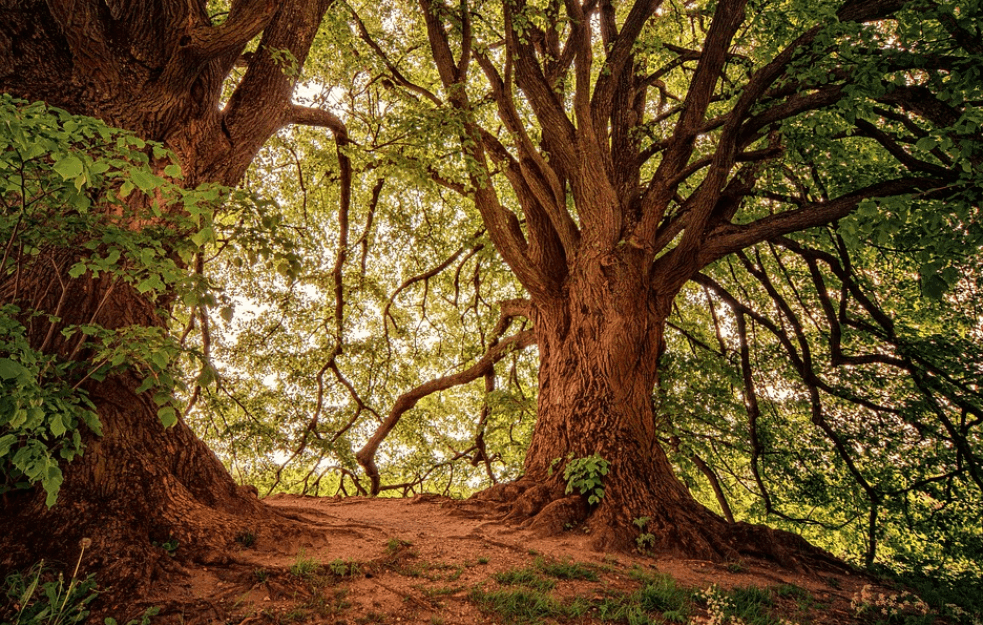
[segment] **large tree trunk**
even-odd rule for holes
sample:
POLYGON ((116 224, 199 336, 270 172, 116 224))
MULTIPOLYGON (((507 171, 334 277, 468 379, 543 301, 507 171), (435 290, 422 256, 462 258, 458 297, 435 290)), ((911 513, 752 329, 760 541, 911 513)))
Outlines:
POLYGON ((526 457, 524 477, 517 483, 490 488, 483 497, 512 501, 510 516, 551 534, 582 522, 598 550, 627 550, 637 548, 659 554, 720 561, 747 555, 764 556, 794 567, 802 560, 832 560, 797 536, 743 523, 731 524, 696 501, 676 475, 659 441, 652 395, 657 380, 659 355, 664 351, 663 333, 674 293, 666 292, 664 297, 649 296, 648 276, 635 269, 630 254, 603 262, 583 257, 567 282, 566 297, 537 303, 535 317, 540 356, 538 414, 533 438, 526 457), (577 489, 568 494, 563 472, 568 460, 596 455, 610 462, 609 473, 603 477, 604 496, 593 505, 577 489), (642 533, 649 535, 642 544, 635 541, 642 533))
MULTIPOLYGON (((290 122, 330 126, 335 134, 344 129, 331 113, 293 106, 291 96, 296 77, 286 75, 271 51, 288 50, 302 66, 329 0, 269 2, 234 0, 221 25, 213 24, 205 1, 113 2, 51 0, 45 3, 0 3, 0 88, 20 98, 45 101, 76 114, 92 115, 147 139, 162 142, 178 155, 187 185, 209 182, 235 186, 258 150, 275 131, 290 122), (237 62, 249 66, 227 102, 221 102, 225 79, 237 62), (262 45, 246 60, 240 56, 247 43, 262 32, 262 45)), ((82 537, 93 540, 82 570, 99 573, 99 583, 111 585, 113 596, 123 597, 135 585, 150 584, 155 567, 183 561, 214 562, 224 559, 236 536, 272 514, 248 490, 237 487, 216 456, 181 422, 164 430, 150 393, 136 393, 140 380, 122 373, 84 386, 96 406, 104 436, 84 432, 85 454, 62 468, 66 478, 54 508, 47 509, 40 489, 7 494, 0 512, 0 563, 5 570, 30 566, 41 558, 65 563, 75 560, 82 537), (174 540, 179 544, 173 560, 159 545, 174 540)), ((84 360, 59 339, 61 326, 94 322, 108 328, 163 325, 167 307, 126 288, 86 275, 72 280, 66 273, 72 262, 34 263, 35 274, 15 287, 0 275, 0 302, 62 317, 48 341, 48 328, 38 320, 30 332, 33 348, 84 360)), ((73 250, 50 250, 51 258, 73 254, 73 250)))
MULTIPOLYGON (((235 484, 219 460, 181 421, 167 430, 161 425, 152 392, 135 393, 141 379, 125 373, 84 384, 102 425, 101 438, 83 426, 84 455, 64 467, 65 480, 56 503, 50 510, 40 489, 9 492, 0 511, 0 561, 8 568, 22 568, 41 560, 66 563, 76 560, 82 538, 90 538, 93 546, 86 553, 84 571, 98 570, 101 584, 112 584, 114 593, 125 593, 151 581, 160 566, 169 566, 173 561, 162 545, 176 539, 178 561, 212 563, 222 560, 236 536, 250 529, 256 519, 270 517, 256 497, 235 484)), ((0 278, 0 301, 48 313, 60 310, 60 320, 53 328, 45 316, 24 320, 32 347, 85 362, 91 354, 75 347, 75 339, 64 339, 59 330, 70 325, 95 323, 112 330, 127 326, 162 327, 161 302, 153 302, 129 287, 114 283, 106 276, 95 279, 87 275, 72 280, 66 272, 79 255, 71 250, 47 250, 19 280, 0 278)))

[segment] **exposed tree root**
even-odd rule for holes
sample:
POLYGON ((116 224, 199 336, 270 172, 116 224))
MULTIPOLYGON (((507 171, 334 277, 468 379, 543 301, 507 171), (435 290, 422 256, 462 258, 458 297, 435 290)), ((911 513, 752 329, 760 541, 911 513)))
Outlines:
POLYGON ((729 523, 691 498, 674 501, 670 506, 651 495, 648 502, 636 502, 630 514, 626 506, 616 504, 614 498, 606 498, 597 506, 589 506, 584 496, 564 494, 563 486, 555 480, 540 483, 524 478, 515 482, 496 485, 475 495, 476 499, 497 503, 504 520, 536 531, 542 535, 553 535, 576 526, 592 535, 591 547, 600 552, 640 552, 660 556, 732 563, 746 557, 770 561, 785 569, 798 571, 841 570, 848 568, 843 562, 793 533, 743 522, 729 523))
POLYGON ((220 565, 229 562, 237 539, 266 526, 277 516, 250 492, 237 486, 211 451, 182 423, 164 431, 151 401, 131 393, 129 380, 106 381, 99 389, 107 394, 97 397, 105 436, 88 441, 84 456, 66 466, 64 483, 55 507, 46 508, 43 493, 36 490, 9 493, 0 512, 0 569, 24 570, 41 560, 70 574, 79 558, 83 539, 87 539, 79 574, 95 573, 100 587, 111 587, 110 595, 122 597, 140 592, 160 577, 180 574, 184 564, 220 565))

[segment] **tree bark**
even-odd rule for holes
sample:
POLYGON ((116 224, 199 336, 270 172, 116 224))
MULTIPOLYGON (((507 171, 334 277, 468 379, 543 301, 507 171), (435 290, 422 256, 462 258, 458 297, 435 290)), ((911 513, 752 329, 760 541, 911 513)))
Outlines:
MULTIPOLYGON (((234 0, 223 23, 213 24, 204 1, 120 2, 51 0, 45 3, 0 2, 0 88, 20 98, 43 101, 77 114, 89 115, 163 144, 177 154, 188 186, 209 182, 236 186, 258 149, 278 128, 293 122, 328 126, 337 138, 345 133, 339 120, 326 111, 306 111, 290 103, 295 79, 269 51, 289 51, 301 68, 330 0, 273 2, 234 0), (261 46, 246 60, 247 70, 223 106, 224 82, 250 40, 262 33, 261 46)), ((92 539, 83 570, 98 573, 100 585, 111 585, 113 596, 124 597, 135 587, 152 583, 152 572, 184 561, 208 563, 224 561, 236 536, 271 514, 249 490, 237 486, 217 458, 182 421, 165 431, 149 393, 136 393, 140 380, 122 373, 84 386, 95 405, 104 436, 84 431, 84 455, 63 467, 65 478, 57 503, 49 510, 39 489, 7 494, 0 512, 0 565, 7 570, 27 567, 42 559, 67 563, 78 555, 80 538, 92 539), (179 541, 174 560, 159 544, 179 541)), ((133 290, 85 275, 73 280, 66 273, 72 262, 36 263, 30 281, 0 276, 0 301, 61 318, 54 331, 37 319, 30 330, 33 348, 80 360, 87 356, 62 341, 59 330, 69 324, 96 323, 110 329, 125 326, 164 327, 168 295, 155 302, 133 290)), ((76 256, 75 250, 50 250, 45 254, 76 256)))
POLYGON ((659 373, 658 360, 665 347, 663 336, 674 292, 655 297, 644 271, 638 270, 637 250, 602 257, 581 256, 574 265, 562 297, 535 301, 534 319, 540 358, 537 422, 525 462, 524 476, 516 483, 493 486, 478 497, 508 502, 509 517, 547 533, 557 533, 572 525, 583 525, 597 550, 641 550, 662 555, 720 561, 734 560, 745 555, 769 558, 793 568, 806 564, 831 563, 836 561, 796 535, 742 523, 730 523, 697 502, 676 475, 658 439, 658 420, 651 398, 659 373), (567 461, 597 454, 610 463, 609 473, 602 478, 604 494, 596 504, 588 504, 587 497, 576 490, 568 494, 563 474, 567 461))

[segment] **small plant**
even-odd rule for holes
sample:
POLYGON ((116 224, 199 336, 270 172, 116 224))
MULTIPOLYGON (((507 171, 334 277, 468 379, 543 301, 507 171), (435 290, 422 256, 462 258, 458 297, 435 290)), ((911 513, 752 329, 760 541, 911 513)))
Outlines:
POLYGON ((633 524, 640 530, 640 534, 635 539, 637 547, 636 548, 639 553, 648 554, 651 548, 655 546, 656 542, 656 538, 654 534, 644 531, 650 517, 645 516, 633 519, 633 524))
POLYGON ((88 606, 98 595, 94 576, 90 575, 81 581, 74 576, 66 583, 62 574, 58 573, 56 577, 45 567, 44 560, 33 566, 26 575, 16 572, 8 575, 5 581, 6 594, 13 604, 8 607, 10 613, 0 615, 4 623, 10 622, 14 625, 32 625, 36 623, 44 623, 50 625, 70 625, 84 622, 89 615, 88 606), (51 581, 42 581, 47 578, 51 581))
POLYGON ((734 561, 726 563, 726 568, 729 572, 734 573, 744 573, 747 569, 746 564, 742 561, 734 561))
POLYGON ((486 556, 479 556, 477 560, 478 564, 485 565, 489 563, 490 561, 488 557, 486 556))
POLYGON ((269 579, 269 572, 262 568, 259 568, 254 570, 253 574, 258 583, 263 584, 269 579))
POLYGON ((237 535, 235 539, 237 543, 246 548, 248 548, 254 545, 256 540, 255 534, 247 530, 237 535))
POLYGON ((174 557, 178 548, 180 544, 178 540, 171 537, 166 541, 158 543, 157 541, 153 541, 150 543, 154 546, 162 548, 166 552, 169 557, 174 557))
POLYGON ((609 473, 610 463, 597 454, 583 458, 570 458, 565 466, 563 476, 567 483, 566 494, 570 494, 575 490, 579 491, 581 495, 586 496, 590 505, 594 505, 600 502, 605 493, 603 486, 603 478, 609 473))
POLYGON ((397 538, 394 537, 389 539, 386 544, 386 552, 390 555, 394 555, 401 549, 412 545, 412 542, 397 538))
POLYGON ((560 602, 544 593, 529 589, 490 591, 485 591, 480 588, 474 588, 469 596, 483 611, 497 613, 508 623, 521 623, 538 621, 544 618, 566 616, 566 610, 560 602))
POLYGON ((327 565, 332 574, 341 577, 354 577, 360 572, 360 566, 356 561, 352 560, 340 559, 340 558, 332 561, 327 565))
POLYGON ((306 557, 305 552, 302 548, 295 561, 289 568, 290 573, 296 577, 308 579, 314 577, 320 569, 320 564, 316 558, 310 557, 306 557))

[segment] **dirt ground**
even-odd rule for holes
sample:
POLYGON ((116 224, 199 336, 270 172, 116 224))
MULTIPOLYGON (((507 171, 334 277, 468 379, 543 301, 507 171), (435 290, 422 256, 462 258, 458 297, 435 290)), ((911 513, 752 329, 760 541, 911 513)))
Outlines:
MULTIPOLYGON (((151 596, 127 606, 114 606, 120 624, 139 616, 148 605, 161 608, 152 623, 221 623, 231 625, 286 623, 445 625, 516 622, 477 603, 472 593, 506 588, 494 575, 553 562, 579 563, 596 573, 596 580, 556 579, 551 595, 566 602, 578 597, 598 600, 638 590, 641 577, 661 572, 673 576, 680 586, 705 589, 714 583, 725 589, 750 586, 774 588, 784 584, 807 590, 811 601, 779 600, 772 609, 792 623, 836 624, 856 622, 849 602, 870 579, 844 572, 787 572, 767 563, 746 561, 717 564, 691 560, 665 560, 637 554, 604 554, 587 549, 588 536, 576 528, 548 538, 500 521, 487 502, 456 501, 436 496, 419 496, 411 499, 325 498, 278 495, 264 500, 292 522, 275 527, 261 527, 239 538, 234 558, 220 557, 208 564, 181 563, 180 545, 174 551, 175 569, 181 573, 165 575, 151 596)), ((545 622, 601 623, 602 616, 595 607, 576 619, 545 617, 545 622)), ((690 622, 707 622, 705 606, 689 617, 690 622)), ((657 612, 651 622, 660 622, 657 612)))

